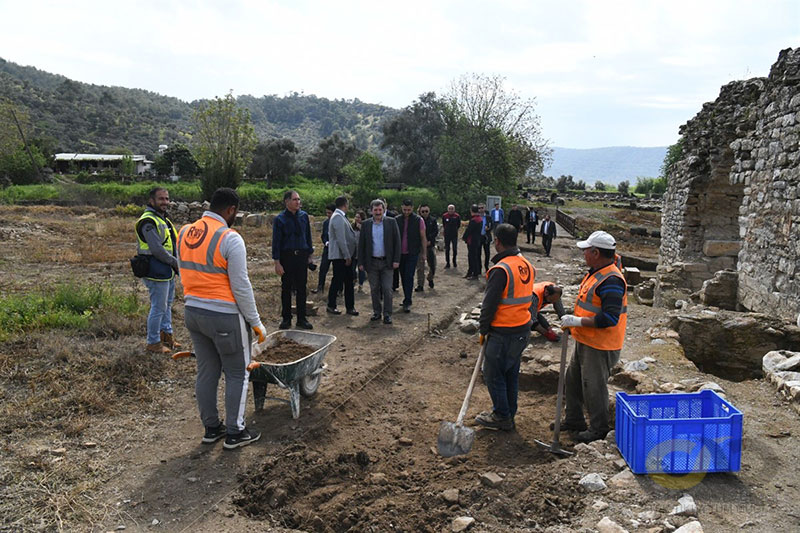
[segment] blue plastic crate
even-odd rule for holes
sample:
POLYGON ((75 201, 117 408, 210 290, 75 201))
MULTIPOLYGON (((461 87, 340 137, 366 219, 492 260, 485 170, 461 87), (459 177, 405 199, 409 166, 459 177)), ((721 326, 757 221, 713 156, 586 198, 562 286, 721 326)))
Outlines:
POLYGON ((616 411, 615 434, 617 446, 632 471, 637 474, 654 473, 683 474, 697 472, 735 472, 740 470, 742 433, 742 413, 713 391, 705 390, 696 393, 635 395, 620 392, 616 393, 616 411))

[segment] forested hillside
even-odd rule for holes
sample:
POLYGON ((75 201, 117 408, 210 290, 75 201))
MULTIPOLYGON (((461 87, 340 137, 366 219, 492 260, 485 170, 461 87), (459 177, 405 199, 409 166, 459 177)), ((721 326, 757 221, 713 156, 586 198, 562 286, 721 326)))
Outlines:
MULTIPOLYGON (((33 136, 52 139, 56 151, 75 152, 107 152, 117 149, 127 149, 134 153, 153 156, 159 144, 190 143, 192 131, 192 113, 203 101, 186 102, 144 90, 102 86, 73 81, 63 76, 48 73, 32 67, 18 65, 0 58, 0 95, 28 114, 34 127, 33 136)), ((354 100, 331 100, 295 93, 285 97, 271 96, 241 96, 236 100, 250 111, 257 136, 262 140, 274 137, 289 137, 305 152, 310 151, 322 139, 337 131, 346 139, 353 140, 360 149, 377 148, 381 139, 380 124, 384 119, 397 113, 395 109, 354 100)))

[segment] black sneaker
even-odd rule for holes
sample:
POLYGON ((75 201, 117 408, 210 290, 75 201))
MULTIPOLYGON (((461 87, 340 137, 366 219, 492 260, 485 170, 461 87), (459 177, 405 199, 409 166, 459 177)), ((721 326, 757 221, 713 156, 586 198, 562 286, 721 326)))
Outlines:
POLYGON ((488 429, 509 431, 515 428, 514 420, 511 418, 500 418, 493 412, 483 412, 475 417, 476 423, 488 429))
POLYGON ((298 320, 296 324, 298 328, 303 329, 309 330, 313 329, 313 325, 307 320, 305 319, 301 319, 303 320, 298 320))
POLYGON ((596 440, 600 440, 604 439, 608 432, 599 432, 592 430, 587 430, 585 431, 581 431, 574 435, 573 439, 578 442, 588 443, 596 440))
POLYGON ((234 449, 248 445, 260 439, 261 434, 258 432, 251 432, 246 428, 236 435, 227 435, 223 447, 226 449, 234 449))
POLYGON ((224 423, 220 422, 219 426, 215 427, 205 427, 205 433, 202 439, 202 444, 212 444, 225 437, 226 435, 226 427, 224 423))

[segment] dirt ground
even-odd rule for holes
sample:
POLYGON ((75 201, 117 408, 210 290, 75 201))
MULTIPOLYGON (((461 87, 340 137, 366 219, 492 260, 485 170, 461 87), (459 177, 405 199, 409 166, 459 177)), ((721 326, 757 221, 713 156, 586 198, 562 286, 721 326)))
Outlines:
MULTIPOLYGON (((288 403, 269 398, 263 411, 254 411, 252 395, 248 396, 247 425, 263 432, 260 442, 232 452, 200 443, 202 431, 193 395, 193 360, 175 361, 144 353, 144 319, 103 320, 89 332, 49 331, 26 334, 0 345, 2 416, 0 531, 450 531, 453 519, 466 515, 476 519, 469 531, 590 531, 606 515, 629 530, 670 531, 663 522, 684 492, 694 496, 704 531, 798 531, 800 491, 793 466, 800 460, 800 419, 762 379, 736 383, 700 373, 673 343, 652 343, 650 328, 664 324, 665 311, 630 303, 628 332, 621 359, 655 358, 645 375, 662 383, 693 379, 717 381, 744 415, 744 446, 741 472, 665 478, 637 476, 630 483, 591 495, 580 490, 577 481, 591 471, 610 478, 620 470, 614 445, 597 443, 598 455, 584 451, 565 459, 540 450, 533 440, 550 441, 556 396, 543 384, 522 387, 515 432, 477 431, 473 450, 466 456, 444 459, 435 450, 440 421, 455 421, 478 353, 477 336, 461 333, 455 325, 459 315, 479 303, 484 281, 465 281, 466 253, 462 249, 458 269, 444 270, 441 252, 435 289, 415 294, 411 313, 401 313, 397 296, 393 326, 370 322, 369 290, 355 295, 360 317, 326 315, 310 317, 316 331, 338 336, 325 358, 327 366, 315 397, 301 400, 300 417, 293 421, 288 403), (499 483, 480 478, 487 473, 498 474, 499 483)), ((4 296, 67 280, 116 284, 146 300, 146 290, 128 274, 133 220, 97 210, 0 208, 0 241, 3 245, 0 282, 4 296)), ((264 324, 273 332, 279 321, 278 287, 269 258, 268 229, 243 228, 250 259, 251 275, 264 324)), ((537 277, 569 286, 578 284, 583 261, 570 237, 557 238, 551 259, 543 256, 538 242, 524 252, 537 268, 537 277)), ((486 388, 477 384, 467 418, 491 407, 486 388)), ((534 335, 530 352, 558 356, 558 346, 534 335)), ((173 313, 177 339, 188 346, 180 297, 173 313)), ((270 384, 267 394, 286 400, 288 392, 270 384)), ((561 442, 570 450, 575 444, 564 434, 561 442)), ((672 527, 688 519, 669 517, 672 527)))

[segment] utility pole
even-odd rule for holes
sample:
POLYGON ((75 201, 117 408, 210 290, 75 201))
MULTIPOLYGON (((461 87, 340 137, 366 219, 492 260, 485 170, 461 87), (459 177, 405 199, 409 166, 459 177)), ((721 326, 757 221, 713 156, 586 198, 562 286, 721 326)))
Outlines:
POLYGON ((24 134, 17 116, 13 107, 9 106, 8 108, 12 116, 17 127, 25 148, 28 155, 35 170, 37 180, 41 175, 40 170, 33 156, 24 134))

